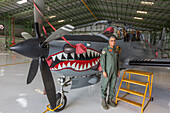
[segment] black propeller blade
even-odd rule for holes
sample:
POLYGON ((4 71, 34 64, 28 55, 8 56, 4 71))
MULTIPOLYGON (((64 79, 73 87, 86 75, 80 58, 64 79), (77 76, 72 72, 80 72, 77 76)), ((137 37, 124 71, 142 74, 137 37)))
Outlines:
POLYGON ((43 43, 45 39, 44 38, 40 36, 39 29, 39 24, 37 23, 35 23, 35 27, 36 37, 34 38, 29 39, 19 43, 10 48, 12 50, 20 54, 33 59, 31 64, 27 79, 27 84, 31 83, 35 77, 37 73, 39 65, 39 60, 40 62, 40 67, 43 80, 44 86, 46 91, 47 97, 52 107, 55 108, 56 106, 56 92, 54 83, 50 69, 47 63, 45 58, 47 57, 49 53, 49 49, 48 46, 41 47, 40 44, 43 43))
POLYGON ((36 37, 40 38, 39 25, 38 23, 35 23, 35 29, 36 37))
POLYGON ((46 91, 47 97, 53 109, 54 108, 56 107, 56 91, 52 75, 49 67, 47 63, 45 58, 48 56, 49 52, 49 48, 48 44, 49 42, 59 38, 64 35, 70 32, 74 29, 74 27, 70 25, 66 25, 62 27, 57 30, 46 39, 40 36, 39 28, 39 24, 37 23, 35 23, 35 29, 36 37, 34 38, 28 39, 13 46, 11 49, 12 50, 20 54, 33 59, 31 64, 27 79, 27 84, 31 83, 35 77, 36 76, 39 65, 40 65, 40 67, 42 77, 44 85, 46 91), (40 61, 40 64, 39 63, 40 61))
POLYGON ((41 58, 40 65, 41 74, 43 79, 45 90, 47 94, 48 99, 53 109, 54 108, 56 107, 56 92, 54 83, 51 72, 45 58, 41 58))
POLYGON ((37 59, 33 59, 30 66, 29 72, 27 78, 27 84, 31 83, 32 81, 35 77, 37 73, 39 64, 39 60, 37 59))

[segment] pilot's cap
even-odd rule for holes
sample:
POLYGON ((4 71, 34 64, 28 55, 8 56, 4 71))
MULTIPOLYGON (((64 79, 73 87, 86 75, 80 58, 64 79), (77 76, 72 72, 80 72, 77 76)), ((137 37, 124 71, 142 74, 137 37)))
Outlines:
POLYGON ((117 33, 113 33, 113 37, 114 35, 117 39, 118 34, 117 33))

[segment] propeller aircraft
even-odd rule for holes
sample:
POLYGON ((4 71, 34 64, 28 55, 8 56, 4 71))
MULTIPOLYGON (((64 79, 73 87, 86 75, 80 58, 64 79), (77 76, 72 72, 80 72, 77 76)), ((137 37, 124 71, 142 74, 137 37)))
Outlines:
MULTIPOLYGON (((33 39, 31 35, 24 33, 21 34, 27 39, 26 40, 15 45, 10 48, 11 50, 16 52, 22 55, 33 59, 31 63, 30 68, 27 79, 27 84, 31 83, 37 74, 38 69, 39 65, 45 89, 51 108, 54 108, 62 103, 62 106, 55 110, 57 112, 63 110, 67 102, 67 99, 65 95, 66 91, 62 88, 69 86, 72 81, 71 89, 74 89, 96 84, 100 81, 101 73, 98 69, 99 65, 99 60, 102 49, 108 45, 109 37, 102 34, 82 35, 66 35, 69 33, 75 28, 70 25, 66 25, 60 28, 53 33, 48 37, 44 38, 41 34, 43 22, 43 18, 39 12, 36 7, 37 6, 43 15, 44 9, 44 0, 34 0, 35 5, 34 4, 34 9, 35 33, 36 35, 33 39), (56 95, 56 90, 51 72, 52 71, 60 75, 61 75, 58 80, 61 85, 59 90, 56 95), (86 51, 81 54, 77 54, 77 49, 70 45, 75 45, 78 44, 82 44, 86 46, 86 51), (61 37, 63 37, 71 44, 69 44, 61 37)), ((128 68, 132 68, 135 66, 161 66, 170 67, 170 59, 155 59, 155 51, 143 40, 131 42, 125 42, 124 39, 117 39, 116 46, 120 46, 121 50, 120 57, 120 68, 123 69, 128 68)), ((106 21, 100 23, 104 23, 108 21, 106 21)))

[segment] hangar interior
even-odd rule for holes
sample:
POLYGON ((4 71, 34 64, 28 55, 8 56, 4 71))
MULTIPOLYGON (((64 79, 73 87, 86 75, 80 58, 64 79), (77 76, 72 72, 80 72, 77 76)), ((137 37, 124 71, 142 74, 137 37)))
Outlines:
MULTIPOLYGON (((145 42, 146 40, 150 47, 159 47, 159 44, 162 43, 163 50, 161 54, 164 59, 170 59, 170 1, 168 0, 45 0, 44 18, 46 19, 57 29, 67 24, 70 24, 76 28, 68 35, 91 35, 93 29, 93 34, 100 34, 104 33, 107 27, 111 26, 117 29, 112 33, 118 37, 117 31, 123 29, 127 29, 126 32, 130 37, 133 32, 136 36, 139 31, 145 42), (94 23, 101 20, 106 20, 109 22, 99 24, 93 27, 94 23)), ((43 112, 46 108, 48 101, 43 94, 43 85, 40 76, 37 76, 31 85, 26 85, 26 76, 27 76, 31 59, 20 55, 10 50, 10 47, 25 40, 21 34, 22 32, 26 32, 35 37, 34 18, 34 9, 33 0, 0 0, 0 76, 0 113, 38 113, 43 112)), ((87 112, 92 113, 100 112, 129 113, 139 113, 141 109, 122 102, 115 108, 111 108, 106 112, 101 106, 101 98, 100 93, 101 81, 94 85, 83 88, 72 90, 68 86, 66 89, 70 92, 66 94, 68 97, 67 104, 62 113, 70 112, 71 113, 87 112)), ((154 73, 153 92, 154 101, 149 103, 144 112, 145 113, 170 113, 170 67, 160 67, 152 68, 144 66, 140 68, 136 67, 133 69, 145 71, 154 73)), ((55 32, 45 20, 43 21, 48 36, 55 32)), ((52 72, 55 83, 57 89, 59 89, 59 85, 57 81, 58 75, 52 72)), ((124 69, 120 72, 121 76, 118 80, 116 88, 118 89, 124 69)), ((134 86, 134 90, 143 90, 134 86)), ((129 96, 132 99, 137 100, 139 99, 129 96)), ((145 79, 133 77, 136 79, 145 80, 145 79)), ((42 35, 46 35, 42 30, 42 35)), ((42 75, 41 74, 38 70, 38 75, 42 75)), ((52 111, 48 113, 53 113, 52 111)))

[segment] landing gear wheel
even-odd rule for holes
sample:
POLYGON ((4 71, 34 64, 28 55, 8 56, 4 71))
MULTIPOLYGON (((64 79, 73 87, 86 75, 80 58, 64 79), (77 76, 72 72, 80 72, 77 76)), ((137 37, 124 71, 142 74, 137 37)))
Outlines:
MULTIPOLYGON (((57 109, 56 108, 55 112, 59 112, 59 111, 63 110, 67 102, 67 99, 65 95, 64 96, 63 101, 61 106, 57 109)), ((58 93, 56 95, 56 106, 59 106, 60 104, 61 99, 61 95, 62 94, 58 93)))
POLYGON ((155 100, 153 99, 155 98, 151 97, 151 101, 155 100))

